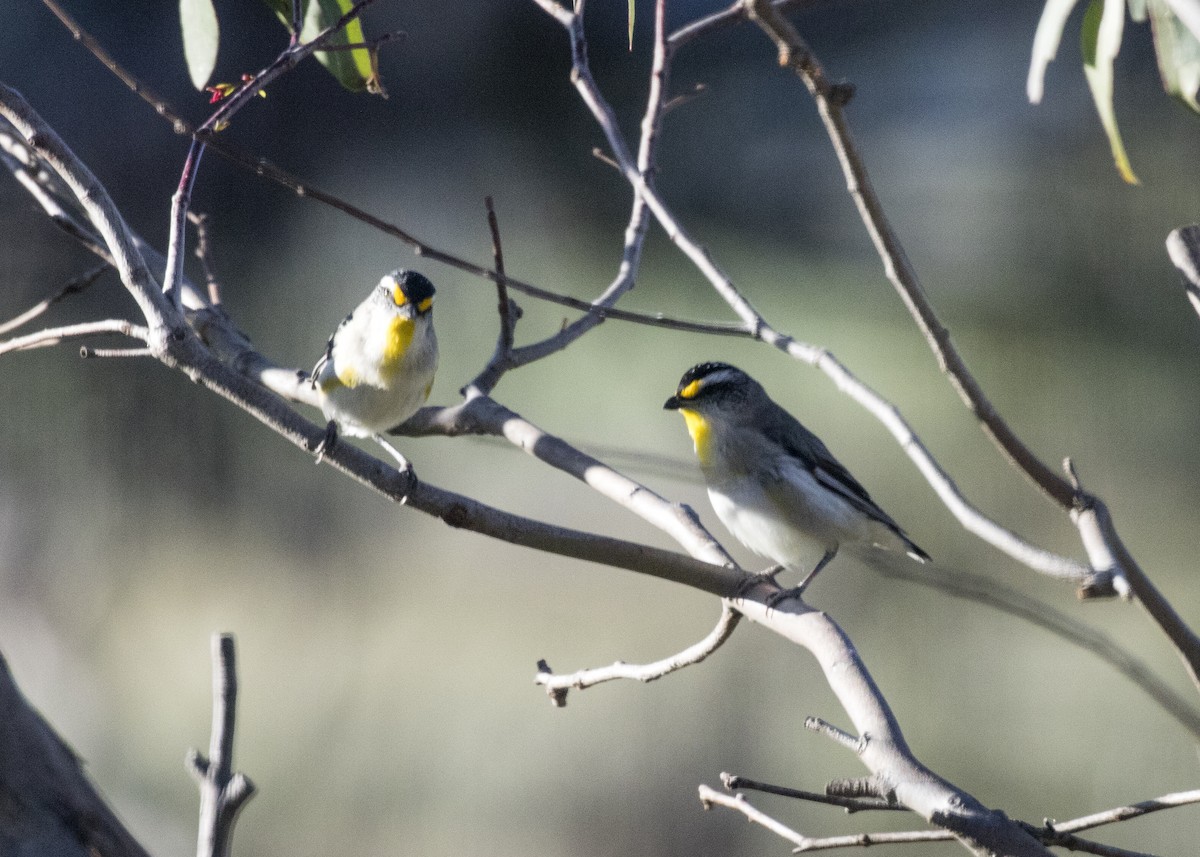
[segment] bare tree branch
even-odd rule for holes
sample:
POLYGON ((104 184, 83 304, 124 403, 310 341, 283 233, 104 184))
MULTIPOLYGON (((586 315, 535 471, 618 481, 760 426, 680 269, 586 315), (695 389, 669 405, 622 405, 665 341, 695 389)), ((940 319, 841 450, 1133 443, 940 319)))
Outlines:
POLYGON ((26 144, 54 169, 67 185, 103 239, 124 282, 145 317, 149 330, 146 344, 160 354, 165 353, 168 335, 183 322, 167 303, 128 231, 117 228, 116 224, 122 223, 118 210, 101 183, 73 154, 53 129, 44 123, 16 91, 0 82, 0 115, 7 119, 22 136, 26 144))
POLYGON ((188 753, 187 764, 198 784, 201 797, 197 857, 227 857, 230 851, 234 823, 245 804, 254 794, 257 788, 243 773, 233 771, 232 760, 236 718, 237 676, 234 638, 232 634, 214 634, 212 641, 213 677, 213 718, 208 759, 193 749, 188 753))
POLYGON ((1139 599, 1180 654, 1194 683, 1200 689, 1200 640, 1148 578, 1122 542, 1102 501, 1052 471, 1022 442, 994 408, 951 341, 948 330, 940 322, 883 211, 855 145, 842 109, 849 95, 845 86, 830 84, 820 64, 790 22, 766 0, 740 0, 744 11, 778 47, 780 64, 793 70, 802 80, 814 99, 843 169, 849 188, 884 265, 885 271, 925 335, 942 368, 987 433, 1010 460, 1063 509, 1071 513, 1098 579, 1083 580, 1080 591, 1087 595, 1111 593, 1110 583, 1120 591, 1126 586, 1139 599))
POLYGON ((571 42, 572 82, 606 136, 617 167, 644 200, 669 237, 707 279, 755 337, 826 373, 843 392, 865 407, 887 427, 956 518, 967 529, 1020 562, 1036 570, 1083 585, 1094 584, 1095 574, 1085 564, 1039 549, 985 516, 965 499, 955 484, 936 462, 895 407, 856 378, 828 350, 805 344, 775 330, 741 293, 704 248, 690 237, 653 186, 647 183, 631 159, 613 112, 596 84, 588 66, 582 7, 572 12, 552 0, 534 0, 566 28, 571 42))
POLYGON ((489 229, 492 241, 494 267, 499 277, 496 282, 500 327, 496 347, 492 357, 484 368, 469 385, 484 394, 490 394, 505 372, 512 367, 512 359, 515 326, 522 314, 520 309, 508 294, 503 252, 498 223, 492 197, 488 196, 485 200, 489 229))
POLYGON ((861 834, 822 838, 808 837, 788 827, 755 807, 741 794, 725 794, 702 784, 699 788, 699 797, 705 809, 720 806, 739 812, 749 821, 760 825, 795 845, 794 853, 850 847, 865 847, 873 845, 947 841, 951 841, 955 838, 950 832, 941 830, 897 832, 893 833, 861 834))
POLYGON ((149 343, 150 331, 146 328, 125 320, 111 319, 46 329, 38 332, 0 342, 0 355, 16 351, 57 345, 68 339, 94 336, 101 334, 120 334, 149 343))
POLYGON ((909 811, 906 807, 879 797, 848 797, 823 793, 816 793, 762 782, 748 778, 723 772, 721 776, 722 786, 729 791, 735 791, 739 789, 752 790, 805 801, 825 804, 842 808, 848 813, 877 810, 888 811, 909 811))
POLYGON ((22 855, 55 855, 59 857, 149 857, 100 797, 85 774, 82 762, 21 694, 14 681, 4 657, 0 655, 0 795, 4 795, 4 812, 0 814, 0 842, 7 853, 22 855))
MULTIPOLYGON (((413 472, 403 474, 349 444, 339 444, 324 456, 326 463, 392 499, 439 518, 457 528, 465 528, 515 544, 649 574, 723 596, 732 594, 746 575, 735 566, 723 567, 643 545, 552 525, 502 511, 419 480, 413 472)), ((175 312, 151 277, 128 229, 105 192, 88 171, 15 91, 0 84, 0 114, 12 119, 35 152, 50 161, 86 207, 113 254, 124 284, 154 318, 175 325, 175 312)), ((221 363, 182 320, 158 340, 153 326, 148 331, 148 344, 156 358, 230 401, 302 449, 314 453, 325 439, 325 429, 301 418, 275 394, 221 363)), ((207 332, 221 330, 219 308, 202 313, 207 332)), ((650 501, 646 497, 630 500, 635 507, 650 501)), ((702 548, 710 552, 721 550, 718 546, 702 548)), ((601 472, 599 481, 611 478, 601 472)), ((672 526, 683 527, 684 518, 672 526)))
POLYGON ((604 682, 621 679, 636 680, 644 683, 656 680, 686 667, 700 663, 717 650, 730 637, 740 621, 741 615, 727 601, 723 601, 721 615, 715 627, 706 637, 684 650, 666 659, 642 665, 636 665, 618 661, 607 667, 585 669, 567 674, 554 674, 545 660, 539 660, 535 683, 543 686, 555 707, 566 707, 568 690, 573 688, 582 690, 604 682))

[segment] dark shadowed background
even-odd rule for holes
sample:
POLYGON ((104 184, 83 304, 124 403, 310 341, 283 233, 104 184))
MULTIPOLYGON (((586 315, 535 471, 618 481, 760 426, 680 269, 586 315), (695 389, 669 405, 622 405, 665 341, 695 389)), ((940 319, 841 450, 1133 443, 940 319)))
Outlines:
MULTIPOLYGON (((649 686, 606 685, 553 710, 531 679, 540 656, 559 669, 662 657, 704 635, 719 612, 714 598, 630 573, 544 556, 451 529, 364 491, 217 399, 149 361, 79 361, 74 345, 5 356, 0 364, 0 647, 25 691, 85 759, 98 785, 154 854, 192 849, 196 798, 182 761, 188 746, 207 747, 210 705, 209 634, 236 632, 243 678, 236 762, 262 789, 241 817, 234 850, 243 854, 780 854, 785 845, 727 812, 702 813, 695 788, 726 770, 818 791, 828 779, 862 773, 853 757, 801 728, 809 713, 848 726, 809 656, 750 626, 708 663, 649 686)), ((848 113, 885 206, 954 338, 1002 412, 1048 462, 1072 455, 1087 485, 1109 501, 1127 542, 1186 618, 1200 617, 1196 572, 1200 330, 1162 246, 1169 229, 1200 218, 1196 168, 1200 122, 1161 93, 1146 27, 1130 25, 1117 70, 1117 108, 1141 188, 1120 183, 1086 91, 1073 20, 1039 108, 1024 101, 1025 72, 1041 3, 822 3, 795 19, 832 77, 858 86, 848 113)), ((345 93, 315 63, 299 68, 238 116, 228 138, 442 248, 490 264, 483 196, 495 197, 511 274, 587 299, 614 276, 630 197, 626 184, 589 152, 604 141, 569 84, 566 35, 531 2, 377 3, 367 31, 404 28, 408 39, 383 55, 388 100, 345 93)), ((974 503, 1044 547, 1080 555, 1071 525, 1000 458, 967 416, 881 272, 807 96, 756 29, 742 25, 686 47, 675 64, 675 91, 703 82, 707 94, 668 115, 660 155, 659 185, 684 221, 777 328, 831 350, 900 408, 974 503)), ((989 804, 1032 822, 1066 818, 1196 785, 1195 742, 1143 693, 1095 657, 1014 618, 884 578, 841 558, 810 592, 852 635, 922 761, 989 804)), ((1135 605, 1086 604, 962 532, 884 430, 819 374, 763 346, 609 322, 567 352, 505 378, 496 397, 536 423, 605 456, 658 491, 694 505, 720 538, 677 416, 660 410, 683 369, 704 358, 741 364, 820 435, 941 565, 987 574, 1106 631, 1193 699, 1177 658, 1135 605)), ((387 269, 416 266, 437 283, 442 365, 432 401, 447 404, 493 350, 496 324, 492 286, 419 258, 388 237, 207 154, 193 204, 208 215, 227 307, 263 350, 285 364, 310 367, 334 325, 387 269)), ((134 228, 160 247, 187 143, 83 49, 37 1, 7 4, 0 29, 0 79, 20 90, 102 179, 134 228)), ((652 528, 500 443, 424 438, 400 443, 423 478, 524 514, 668 546, 652 528)), ((128 69, 196 122, 208 108, 187 81, 174 2, 65 4, 128 69)), ((93 264, 7 176, 0 176, 0 317, 11 317, 93 264)), ((653 8, 639 1, 634 51, 625 50, 625 2, 589 3, 593 69, 631 136, 644 104, 653 8)), ((652 233, 632 308, 712 321, 730 316, 660 231, 652 233)), ((264 67, 286 38, 263 4, 221 2, 220 81, 264 67)), ((1190 807, 1103 833, 1111 843, 1165 855, 1194 854, 1200 811, 1190 807)), ((901 816, 874 818, 760 798, 761 805, 810 835, 920 826, 901 816)), ((49 324, 135 312, 112 274, 53 312, 49 324)), ((522 298, 521 342, 555 331, 564 313, 522 298)), ((678 25, 724 3, 677 2, 670 17, 678 25)))

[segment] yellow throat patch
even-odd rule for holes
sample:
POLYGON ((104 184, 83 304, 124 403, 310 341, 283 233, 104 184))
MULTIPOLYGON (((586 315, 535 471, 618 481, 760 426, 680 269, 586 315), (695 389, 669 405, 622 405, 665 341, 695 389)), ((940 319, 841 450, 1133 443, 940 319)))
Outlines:
POLYGON ((686 426, 693 441, 696 454, 702 465, 708 465, 711 453, 711 428, 707 420, 697 411, 685 408, 679 410, 685 420, 686 426))
POLYGON ((401 369, 406 353, 411 343, 415 330, 414 320, 408 318, 396 317, 390 322, 386 339, 381 367, 382 373, 386 375, 394 375, 401 369))

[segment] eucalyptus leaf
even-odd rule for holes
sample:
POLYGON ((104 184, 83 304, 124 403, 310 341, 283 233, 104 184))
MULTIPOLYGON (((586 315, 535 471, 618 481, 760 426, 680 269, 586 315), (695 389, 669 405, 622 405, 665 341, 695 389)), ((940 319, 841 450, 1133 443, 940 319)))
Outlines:
POLYGON ((1069 16, 1079 0, 1047 0, 1034 37, 1030 68, 1027 80, 1027 97, 1031 103, 1036 104, 1041 102, 1044 90, 1044 77, 1048 65, 1055 57, 1069 16))
POLYGON ((1195 36, 1180 20, 1163 0, 1149 0, 1148 5, 1157 60, 1161 78, 1165 89, 1171 95, 1177 98, 1194 111, 1200 113, 1200 105, 1197 101, 1197 94, 1200 89, 1200 43, 1195 36))
POLYGON ((1124 26, 1125 0, 1091 0, 1084 16, 1081 37, 1085 75, 1098 113, 1107 136, 1118 172, 1127 183, 1138 185, 1139 181, 1133 171, 1119 131, 1113 102, 1114 88, 1114 74, 1113 65, 1119 49, 1124 26))
POLYGON ((202 91, 212 75, 217 59, 219 43, 219 25, 216 13, 211 0, 180 0, 179 7, 185 60, 187 64, 191 81, 195 88, 202 91))
MULTIPOLYGON (((352 50, 320 51, 315 53, 316 58, 346 89, 357 92, 367 89, 377 93, 377 82, 370 51, 364 47, 352 50)), ((354 6, 352 0, 303 0, 303 23, 300 38, 302 42, 307 42, 335 23, 354 6)), ((365 41, 361 20, 356 18, 331 38, 331 45, 359 44, 365 41)), ((285 26, 290 26, 292 19, 292 5, 290 0, 263 0, 276 14, 285 26)))

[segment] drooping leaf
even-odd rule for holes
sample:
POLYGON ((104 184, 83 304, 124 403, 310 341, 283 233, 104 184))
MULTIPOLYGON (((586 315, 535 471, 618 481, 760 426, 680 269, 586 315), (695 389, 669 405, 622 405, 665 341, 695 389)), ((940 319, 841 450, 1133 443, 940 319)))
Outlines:
POLYGON ((1133 172, 1119 131, 1113 102, 1114 86, 1113 65, 1119 49, 1124 26, 1125 0, 1090 0, 1083 21, 1081 37, 1085 76, 1110 146, 1118 172, 1127 183, 1138 185, 1139 181, 1133 172))
MULTIPOLYGON (((350 50, 318 51, 315 55, 318 61, 348 90, 381 93, 371 54, 365 47, 350 50)), ((301 41, 307 42, 336 22, 354 6, 352 0, 303 0, 303 24, 300 36, 301 41)), ((365 40, 361 21, 357 17, 332 38, 331 45, 361 44, 365 40)), ((291 0, 263 0, 287 27, 291 24, 292 7, 291 0)))
POLYGON ((632 51, 633 47, 633 42, 635 19, 635 0, 628 0, 628 36, 629 50, 632 51))
POLYGON ((192 84, 198 90, 203 91, 215 68, 219 44, 219 26, 217 17, 211 0, 179 0, 179 5, 184 54, 192 84))
POLYGON ((1148 5, 1158 66, 1165 90, 1195 111, 1200 113, 1200 104, 1197 100, 1197 95, 1200 90, 1200 43, 1194 35, 1162 0, 1150 0, 1148 5))
MULTIPOLYGON (((347 51, 317 52, 316 57, 345 88, 352 91, 361 91, 368 88, 368 82, 375 78, 370 52, 365 47, 347 51)), ((310 39, 339 20, 353 5, 352 0, 319 0, 309 6, 301 39, 310 39)), ((355 18, 334 37, 332 44, 362 44, 365 39, 360 19, 355 18)))
POLYGON ((1032 104, 1040 104, 1044 89, 1044 78, 1047 66, 1055 58, 1068 17, 1079 0, 1047 0, 1034 37, 1030 68, 1027 80, 1027 97, 1032 104))

